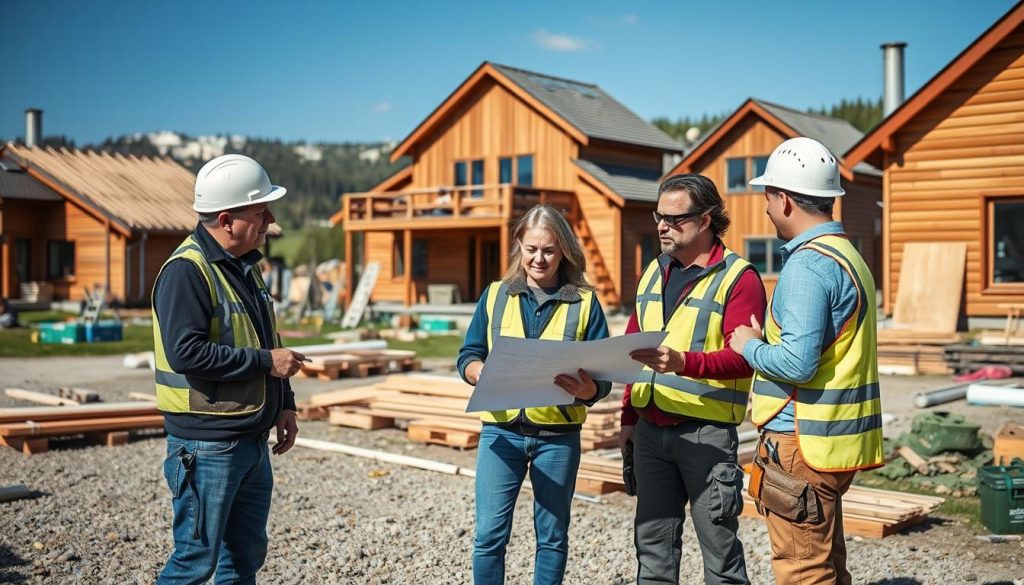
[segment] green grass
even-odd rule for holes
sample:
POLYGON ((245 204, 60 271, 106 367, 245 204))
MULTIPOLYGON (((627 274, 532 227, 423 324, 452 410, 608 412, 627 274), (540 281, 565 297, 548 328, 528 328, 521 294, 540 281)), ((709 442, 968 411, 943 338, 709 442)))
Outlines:
POLYGON ((280 256, 284 258, 286 265, 290 266, 294 266, 296 257, 306 237, 306 230, 301 229, 295 230, 288 230, 279 238, 273 239, 271 243, 271 252, 273 256, 280 256))
MULTIPOLYGON (((955 519, 962 522, 971 530, 976 533, 987 533, 988 529, 981 523, 981 505, 980 498, 976 496, 966 497, 955 497, 948 495, 943 495, 945 502, 937 508, 936 512, 944 517, 955 519)), ((868 487, 935 496, 935 492, 923 489, 909 482, 903 481, 895 481, 878 475, 871 471, 858 473, 856 484, 868 487)))
POLYGON ((113 342, 79 343, 74 345, 58 344, 40 344, 32 342, 32 333, 37 330, 29 327, 0 330, 0 357, 35 357, 111 355, 142 352, 153 349, 152 327, 148 326, 124 325, 123 341, 113 342))

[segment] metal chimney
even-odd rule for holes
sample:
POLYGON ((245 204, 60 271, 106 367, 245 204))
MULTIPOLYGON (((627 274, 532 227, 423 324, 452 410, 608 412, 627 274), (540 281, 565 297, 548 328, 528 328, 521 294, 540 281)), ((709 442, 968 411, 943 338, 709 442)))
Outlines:
POLYGON ((884 70, 883 87, 883 117, 886 117, 901 105, 905 99, 904 80, 904 49, 908 43, 902 42, 883 43, 880 47, 883 51, 883 66, 884 70))
POLYGON ((43 110, 31 108, 25 110, 25 122, 26 126, 25 135, 25 145, 29 147, 34 147, 38 145, 42 139, 42 118, 43 110))

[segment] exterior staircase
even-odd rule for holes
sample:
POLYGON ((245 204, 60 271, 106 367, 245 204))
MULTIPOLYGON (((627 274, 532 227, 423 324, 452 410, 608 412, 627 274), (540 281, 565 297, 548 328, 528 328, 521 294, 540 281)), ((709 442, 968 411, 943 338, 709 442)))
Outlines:
POLYGON ((603 307, 607 310, 616 309, 621 305, 621 296, 610 273, 595 239, 592 231, 584 215, 577 207, 574 214, 573 227, 583 247, 587 260, 587 267, 586 278, 596 289, 603 307))

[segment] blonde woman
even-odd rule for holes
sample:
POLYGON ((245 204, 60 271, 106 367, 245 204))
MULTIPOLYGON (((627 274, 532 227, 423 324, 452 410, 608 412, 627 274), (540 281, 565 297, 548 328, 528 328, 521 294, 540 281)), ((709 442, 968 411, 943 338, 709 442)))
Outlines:
MULTIPOLYGON (((515 502, 528 471, 534 492, 534 524, 537 541, 533 582, 538 585, 561 584, 567 560, 570 509, 580 457, 580 429, 586 417, 586 408, 609 394, 611 382, 595 381, 582 369, 577 376, 558 375, 553 382, 577 399, 574 405, 540 407, 484 413, 476 471, 476 528, 473 556, 473 574, 475 585, 504 583, 505 549, 510 537, 515 502)), ((518 221, 513 231, 509 270, 482 295, 458 358, 458 371, 470 385, 478 382, 493 341, 498 335, 553 340, 576 341, 607 338, 608 332, 604 314, 592 288, 585 280, 586 258, 567 221, 557 210, 545 205, 536 205, 518 221)))

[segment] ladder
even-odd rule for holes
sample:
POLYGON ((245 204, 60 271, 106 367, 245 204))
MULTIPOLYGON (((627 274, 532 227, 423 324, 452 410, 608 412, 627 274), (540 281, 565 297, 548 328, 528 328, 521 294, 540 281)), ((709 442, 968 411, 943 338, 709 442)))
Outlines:
POLYGON ((369 302, 370 295, 374 287, 379 274, 380 266, 379 262, 372 262, 367 264, 364 272, 352 297, 352 300, 342 320, 341 324, 343 328, 354 328, 359 324, 369 302))
POLYGON ((91 292, 88 287, 83 287, 85 304, 82 310, 81 322, 86 323, 97 323, 104 306, 104 299, 105 295, 103 290, 97 289, 91 292))

